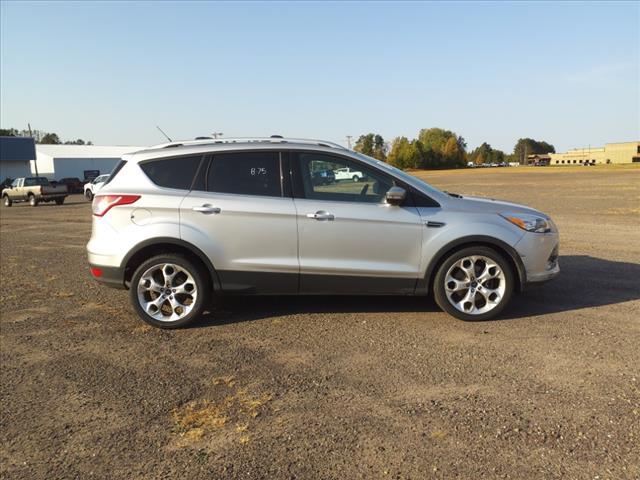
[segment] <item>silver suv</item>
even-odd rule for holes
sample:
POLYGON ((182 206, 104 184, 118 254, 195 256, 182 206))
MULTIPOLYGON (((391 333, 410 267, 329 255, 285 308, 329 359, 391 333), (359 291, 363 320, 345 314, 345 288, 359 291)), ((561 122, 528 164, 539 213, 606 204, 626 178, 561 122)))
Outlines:
POLYGON ((325 141, 273 138, 202 140, 161 145, 124 156, 93 201, 93 232, 87 247, 92 277, 111 286, 129 289, 133 307, 144 321, 161 328, 176 328, 195 320, 218 294, 426 295, 432 291, 438 305, 454 317, 465 320, 486 320, 502 312, 514 290, 521 291, 527 284, 548 280, 558 274, 558 231, 548 215, 522 205, 443 192, 385 163, 325 141), (337 181, 344 169, 361 173, 358 177, 337 181))

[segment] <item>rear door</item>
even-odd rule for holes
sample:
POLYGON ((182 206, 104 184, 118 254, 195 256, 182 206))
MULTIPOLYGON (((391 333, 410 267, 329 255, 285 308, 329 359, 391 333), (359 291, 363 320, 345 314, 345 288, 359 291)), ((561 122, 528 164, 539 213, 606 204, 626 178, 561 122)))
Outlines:
POLYGON ((405 206, 392 206, 385 203, 385 194, 394 184, 394 179, 385 173, 350 158, 313 152, 299 152, 292 155, 292 168, 295 202, 298 215, 300 278, 300 293, 331 293, 382 294, 413 293, 418 276, 421 255, 422 223, 418 210, 407 201, 405 206), (349 178, 326 185, 313 182, 313 172, 322 169, 344 172, 362 172, 362 177, 349 178))
POLYGON ((201 172, 199 182, 184 200, 181 206, 181 235, 183 239, 201 248, 213 263, 225 293, 297 293, 299 268, 297 253, 296 209, 291 195, 283 196, 282 160, 280 152, 270 150, 213 154, 205 170, 201 172))

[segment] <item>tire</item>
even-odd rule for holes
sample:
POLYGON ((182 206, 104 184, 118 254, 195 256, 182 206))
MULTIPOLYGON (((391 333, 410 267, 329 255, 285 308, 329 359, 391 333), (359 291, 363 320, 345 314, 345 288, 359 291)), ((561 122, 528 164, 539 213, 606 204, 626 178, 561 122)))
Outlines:
POLYGON ((175 254, 167 254, 153 257, 142 263, 136 270, 133 275, 129 292, 131 302, 135 311, 142 320, 155 327, 166 329, 172 329, 182 327, 190 323, 199 317, 209 302, 212 292, 209 278, 203 267, 183 255, 175 254), (174 287, 182 287, 183 293, 177 292, 174 287), (148 305, 149 310, 144 307, 144 302, 148 305))
POLYGON ((90 190, 86 190, 84 194, 86 198, 88 201, 92 201, 93 199, 93 194, 90 190))
POLYGON ((493 318, 501 313, 510 300, 515 285, 515 275, 510 264, 503 256, 493 249, 485 246, 473 246, 455 252, 443 261, 437 271, 433 286, 434 298, 440 308, 456 318, 467 321, 481 321, 493 318), (481 276, 486 278, 479 281, 481 276))
POLYGON ((357 181, 358 183, 360 179, 359 178, 357 175, 354 175, 352 178, 353 182, 357 183, 357 181))
POLYGON ((28 197, 29 205, 33 207, 37 206, 39 202, 38 201, 34 194, 29 194, 28 197))
POLYGON ((57 205, 62 205, 64 202, 65 198, 59 198, 61 199, 56 199, 55 202, 57 205))
POLYGON ((13 203, 11 199, 10 199, 8 195, 4 195, 3 200, 3 205, 6 207, 11 207, 13 203))

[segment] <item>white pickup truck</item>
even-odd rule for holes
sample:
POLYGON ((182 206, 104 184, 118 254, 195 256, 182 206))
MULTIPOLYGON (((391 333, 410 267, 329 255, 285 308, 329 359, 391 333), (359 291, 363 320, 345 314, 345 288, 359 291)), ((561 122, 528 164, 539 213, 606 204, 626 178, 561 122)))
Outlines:
POLYGON ((97 192, 103 187, 105 183, 109 178, 111 174, 104 174, 97 177, 90 182, 86 183, 83 188, 85 197, 91 202, 97 192))
POLYGON ((351 180, 354 182, 358 182, 364 178, 363 172, 359 171, 353 170, 348 167, 340 168, 341 169, 334 170, 335 179, 336 181, 347 180, 351 180))
POLYGON ((10 186, 2 190, 2 196, 3 202, 6 207, 10 207, 15 202, 28 202, 32 206, 36 206, 41 202, 48 202, 55 201, 56 204, 62 205, 68 193, 66 185, 52 186, 46 177, 24 177, 15 179, 10 186))

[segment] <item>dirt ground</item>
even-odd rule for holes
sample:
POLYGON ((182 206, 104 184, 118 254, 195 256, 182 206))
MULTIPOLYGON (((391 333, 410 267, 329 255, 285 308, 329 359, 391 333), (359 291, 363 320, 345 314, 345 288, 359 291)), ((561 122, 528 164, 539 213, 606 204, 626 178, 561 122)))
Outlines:
POLYGON ((548 168, 487 169, 418 173, 436 186, 456 193, 489 196, 528 204, 552 215, 561 230, 561 276, 553 282, 517 296, 499 320, 473 323, 458 321, 440 312, 431 299, 370 297, 228 298, 193 328, 168 332, 149 328, 133 315, 126 292, 102 288, 89 278, 84 249, 90 233, 90 205, 77 195, 62 206, 0 208, 0 340, 1 354, 0 477, 28 479, 77 478, 222 478, 315 479, 389 478, 640 479, 640 168, 548 168))

